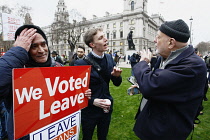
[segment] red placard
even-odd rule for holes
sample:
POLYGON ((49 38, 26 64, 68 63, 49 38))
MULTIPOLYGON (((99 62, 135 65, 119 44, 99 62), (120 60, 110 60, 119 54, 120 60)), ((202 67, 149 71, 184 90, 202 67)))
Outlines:
POLYGON ((35 68, 31 68, 13 69, 13 81, 14 117, 14 129, 15 139, 19 138, 30 133, 47 125, 64 117, 85 107, 88 105, 88 100, 83 93, 87 90, 89 86, 90 72, 90 66, 72 66, 70 67, 57 67, 35 68))

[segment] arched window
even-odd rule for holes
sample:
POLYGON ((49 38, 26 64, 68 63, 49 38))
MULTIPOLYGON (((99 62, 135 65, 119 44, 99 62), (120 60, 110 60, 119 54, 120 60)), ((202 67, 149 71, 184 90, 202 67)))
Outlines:
POLYGON ((134 9, 134 1, 132 1, 131 4, 131 11, 135 10, 134 9))
POLYGON ((107 33, 107 39, 109 39, 109 33, 107 33))
POLYGON ((122 54, 122 47, 120 50, 120 54, 122 54))
POLYGON ((113 32, 113 39, 116 39, 116 32, 113 32))

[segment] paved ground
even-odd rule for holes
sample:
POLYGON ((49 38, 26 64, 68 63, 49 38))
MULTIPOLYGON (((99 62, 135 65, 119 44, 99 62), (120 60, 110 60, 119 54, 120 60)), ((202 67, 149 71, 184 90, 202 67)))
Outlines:
POLYGON ((119 63, 118 67, 125 68, 131 68, 131 65, 126 63, 127 62, 119 62, 119 63))

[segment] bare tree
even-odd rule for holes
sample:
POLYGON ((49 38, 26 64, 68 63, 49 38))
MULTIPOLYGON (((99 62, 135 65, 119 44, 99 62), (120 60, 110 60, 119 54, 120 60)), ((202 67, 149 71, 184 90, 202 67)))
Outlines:
POLYGON ((76 45, 80 38, 83 30, 82 29, 81 23, 76 21, 75 19, 73 23, 71 23, 57 22, 52 24, 51 31, 51 42, 55 42, 51 44, 53 45, 54 43, 59 44, 60 42, 64 42, 65 44, 67 41, 70 48, 70 51, 73 52, 74 52, 76 45))
MULTIPOLYGON (((31 9, 32 8, 30 8, 26 6, 22 6, 14 8, 9 7, 5 5, 1 6, 0 7, 0 13, 5 13, 12 14, 20 16, 24 18, 27 13, 29 14, 29 13, 31 9)), ((14 42, 15 41, 3 41, 3 35, 4 34, 0 33, 0 43, 1 49, 0 47, 1 51, 0 49, 1 53, 3 51, 5 52, 10 49, 10 48, 14 42)))
POLYGON ((14 7, 10 7, 6 5, 4 5, 0 6, 0 13, 4 13, 13 14, 17 16, 23 17, 24 18, 28 12, 29 14, 30 12, 32 9, 33 8, 26 6, 21 6, 23 5, 20 6, 19 4, 15 4, 17 5, 13 8, 14 7))
MULTIPOLYGON (((84 23, 84 20, 83 22, 79 22, 82 21, 82 16, 75 8, 68 12, 70 12, 70 14, 66 15, 67 16, 69 15, 69 19, 67 20, 65 19, 64 21, 62 17, 65 17, 65 14, 67 13, 60 13, 60 15, 57 15, 55 19, 55 21, 51 26, 50 36, 52 44, 52 48, 54 48, 63 46, 65 46, 61 44, 68 44, 69 48, 68 49, 73 53, 75 49, 77 44, 79 41, 83 30, 82 29, 82 23, 84 23)), ((61 47, 60 50, 62 49, 61 47)))
POLYGON ((68 30, 68 34, 67 35, 68 39, 67 40, 69 44, 71 51, 72 52, 74 52, 74 50, 76 46, 76 45, 79 40, 81 36, 82 31, 81 29, 80 22, 76 23, 78 22, 75 20, 73 20, 73 24, 70 24, 70 29, 72 30, 68 30))
POLYGON ((5 5, 1 6, 0 7, 0 13, 6 13, 11 14, 13 9, 5 5))
POLYGON ((210 42, 200 42, 196 47, 201 54, 204 55, 208 54, 208 53, 210 50, 210 42))
POLYGON ((17 15, 21 17, 25 18, 26 14, 28 13, 29 14, 32 9, 31 7, 24 6, 20 6, 18 4, 16 10, 17 8, 17 15))

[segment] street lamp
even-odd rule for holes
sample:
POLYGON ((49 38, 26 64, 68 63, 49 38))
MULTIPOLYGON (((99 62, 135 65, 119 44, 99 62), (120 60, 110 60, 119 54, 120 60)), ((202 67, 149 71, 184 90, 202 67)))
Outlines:
POLYGON ((190 20, 190 45, 192 45, 192 24, 193 18, 192 17, 188 20, 190 20))
POLYGON ((112 48, 112 33, 110 34, 111 36, 111 52, 113 55, 112 48))

